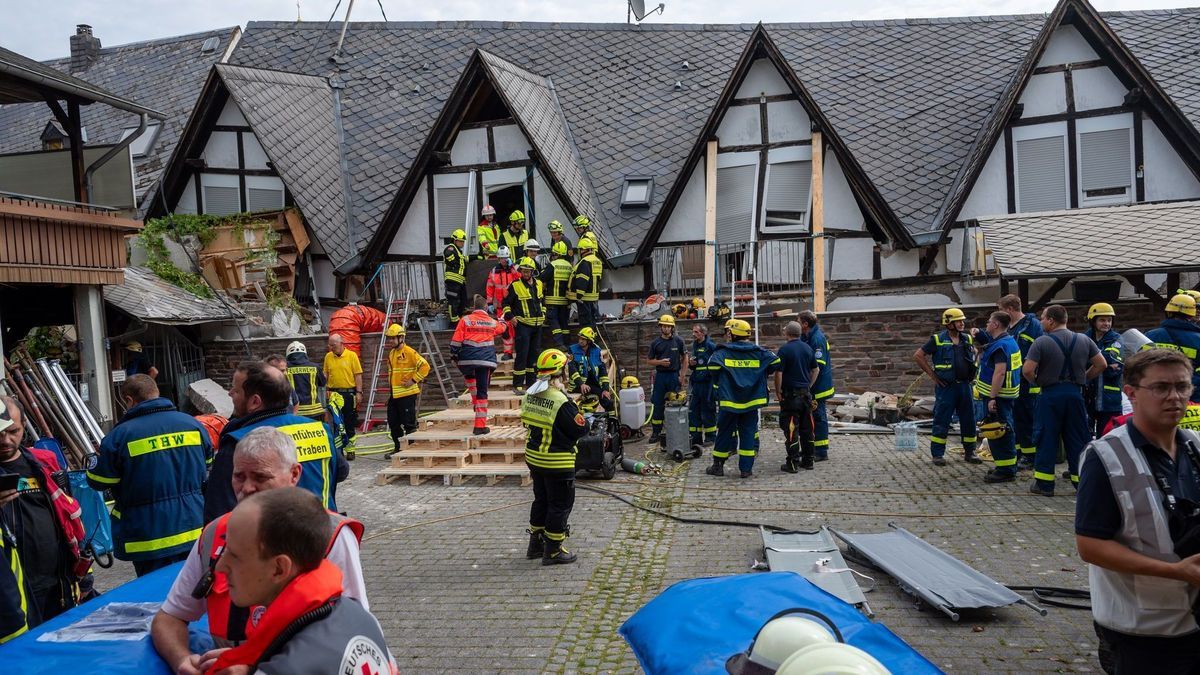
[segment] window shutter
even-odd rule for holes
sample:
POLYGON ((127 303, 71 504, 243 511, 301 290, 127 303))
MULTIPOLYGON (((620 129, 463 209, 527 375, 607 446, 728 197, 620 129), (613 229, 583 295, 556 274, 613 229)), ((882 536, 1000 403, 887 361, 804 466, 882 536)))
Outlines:
POLYGON ((1061 210, 1067 208, 1065 137, 1057 136, 1045 138, 1023 140, 1016 142, 1018 212, 1030 212, 1061 210))
POLYGON ((811 177, 811 161, 793 161, 769 165, 766 204, 767 211, 807 212, 811 177))
POLYGON ((1132 163, 1130 145, 1130 129, 1113 129, 1079 134, 1081 186, 1082 191, 1125 188, 1131 186, 1132 163))
POLYGON ((443 239, 449 238, 455 229, 463 228, 466 222, 468 190, 466 187, 450 187, 448 188, 437 188, 436 192, 437 202, 437 230, 439 241, 435 244, 440 244, 443 239))
POLYGON ((284 190, 257 188, 247 188, 247 212, 254 212, 276 210, 282 209, 284 205, 284 190))
POLYGON ((235 187, 210 186, 203 187, 204 206, 204 213, 214 215, 232 215, 240 212, 239 188, 235 187))
POLYGON ((736 243, 749 242, 751 238, 755 197, 755 184, 757 169, 755 164, 721 168, 717 170, 717 193, 716 216, 717 236, 720 243, 736 243))

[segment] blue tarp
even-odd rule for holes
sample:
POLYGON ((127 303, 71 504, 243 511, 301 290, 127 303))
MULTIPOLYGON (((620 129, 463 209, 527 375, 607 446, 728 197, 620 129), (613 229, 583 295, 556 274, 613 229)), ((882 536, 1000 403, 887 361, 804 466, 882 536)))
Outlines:
MULTIPOLYGON (((38 637, 70 625, 109 604, 119 602, 132 603, 151 602, 162 603, 183 563, 178 563, 122 585, 33 629, 26 634, 0 646, 0 657, 7 671, 19 673, 61 673, 84 672, 148 675, 171 675, 172 671, 155 651, 148 634, 136 641, 38 642, 38 637)), ((189 627, 191 647, 194 653, 201 653, 212 647, 205 618, 189 627)))
POLYGON ((824 591, 794 572, 772 572, 689 580, 674 584, 640 609, 621 626, 619 632, 629 643, 644 670, 650 675, 681 674, 725 674, 725 662, 732 656, 746 650, 763 623, 779 611, 799 607, 816 610, 826 615, 838 626, 847 642, 871 654, 894 673, 909 675, 942 672, 883 625, 869 620, 851 605, 824 591))

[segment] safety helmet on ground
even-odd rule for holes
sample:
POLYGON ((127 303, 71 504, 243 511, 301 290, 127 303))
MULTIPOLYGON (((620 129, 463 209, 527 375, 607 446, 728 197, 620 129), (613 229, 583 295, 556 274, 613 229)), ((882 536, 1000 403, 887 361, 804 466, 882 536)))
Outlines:
POLYGON ((589 326, 585 326, 579 330, 578 337, 586 339, 595 343, 596 339, 596 332, 593 328, 589 326))
POLYGON ((1196 317, 1196 300, 1189 295, 1181 294, 1177 294, 1170 299, 1166 306, 1166 312, 1172 312, 1181 313, 1187 316, 1196 317))
POLYGON ((525 221, 525 216, 523 212, 519 210, 515 210, 510 214, 509 219, 510 223, 513 222, 521 222, 525 221))
POLYGON ((705 303, 703 298, 696 296, 691 301, 692 308, 698 310, 705 308, 705 303))
POLYGON ((458 240, 465 241, 467 237, 466 232, 460 228, 453 231, 451 236, 451 240, 460 241, 458 240))
POLYGON ((673 327, 676 325, 675 319, 671 314, 667 314, 659 317, 657 323, 660 325, 665 325, 673 327))
POLYGON ((524 249, 541 249, 540 245, 536 239, 531 238, 526 241, 524 245, 524 249))
POLYGON ((511 255, 509 248, 506 246, 500 246, 496 253, 496 258, 506 260, 510 259, 511 255))
POLYGON ((585 237, 580 240, 578 247, 581 250, 596 250, 597 246, 594 240, 585 237))
POLYGON ((293 341, 287 345, 285 352, 286 357, 296 353, 302 353, 307 354, 307 350, 304 344, 298 341, 293 341))
POLYGON ((481 211, 481 215, 485 216, 490 215, 494 215, 496 212, 493 206, 489 204, 483 207, 481 211))
POLYGON ((517 266, 519 270, 523 270, 536 271, 537 266, 534 260, 527 256, 520 259, 517 266))
POLYGON ((942 315, 942 326, 948 325, 952 322, 957 321, 965 321, 966 317, 962 310, 958 308, 952 307, 944 311, 942 315))
POLYGON ((548 231, 552 233, 557 232, 562 233, 564 229, 563 225, 559 221, 555 220, 551 220, 547 225, 548 231))
POLYGON ((621 388, 624 389, 634 388, 640 386, 639 380, 633 376, 625 376, 621 381, 621 388))
POLYGON ((141 353, 143 350, 141 343, 137 341, 131 341, 126 344, 125 348, 129 351, 137 353, 141 353))
POLYGON ((566 355, 561 351, 557 349, 549 349, 542 352, 539 356, 536 363, 537 375, 540 377, 550 376, 561 372, 567 361, 566 355))
POLYGON ((842 636, 836 625, 821 613, 804 608, 795 608, 778 612, 762 625, 747 650, 730 658, 726 663, 726 671, 735 675, 748 675, 752 673, 773 673, 797 651, 815 645, 837 644, 842 636))
POLYGON ((989 440, 995 440, 1004 437, 1010 430, 1008 424, 1003 420, 992 414, 988 414, 977 428, 980 436, 989 440))
POLYGON ((750 337, 752 330, 751 326, 747 321, 740 319, 731 319, 726 325, 731 334, 736 337, 750 337))
POLYGON ((553 244, 551 248, 551 252, 556 255, 565 256, 569 254, 569 251, 565 242, 563 241, 558 241, 553 244))
POLYGON ((589 228, 591 225, 590 219, 583 215, 578 215, 573 221, 573 226, 576 228, 589 228))
POLYGON ((385 336, 390 338, 391 337, 404 336, 406 332, 405 328, 398 324, 393 323, 386 328, 385 336))
POLYGON ((803 648, 791 654, 775 671, 776 675, 891 675, 891 671, 867 652, 848 644, 833 642, 814 644, 803 648))
POLYGON ((1111 317, 1115 317, 1115 311, 1111 304, 1100 302, 1092 305, 1089 309, 1087 314, 1087 318, 1089 321, 1097 317, 1102 317, 1106 316, 1111 317))
POLYGON ((689 311, 689 306, 683 303, 677 303, 672 306, 672 313, 675 317, 680 318, 685 318, 689 311))

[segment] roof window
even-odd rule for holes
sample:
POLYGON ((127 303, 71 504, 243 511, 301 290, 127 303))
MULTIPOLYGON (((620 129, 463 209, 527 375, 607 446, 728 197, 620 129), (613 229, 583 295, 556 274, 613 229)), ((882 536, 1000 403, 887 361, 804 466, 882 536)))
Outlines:
POLYGON ((644 176, 632 176, 625 179, 621 199, 621 206, 625 208, 648 207, 652 197, 654 181, 652 177, 644 176))

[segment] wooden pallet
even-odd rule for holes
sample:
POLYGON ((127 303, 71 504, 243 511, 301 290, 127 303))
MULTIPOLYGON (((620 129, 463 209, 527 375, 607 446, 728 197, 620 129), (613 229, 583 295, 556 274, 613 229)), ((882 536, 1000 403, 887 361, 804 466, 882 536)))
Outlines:
POLYGON ((488 485, 495 485, 505 476, 518 476, 523 487, 531 484, 528 467, 523 464, 474 464, 461 467, 437 467, 427 468, 423 467, 385 468, 376 473, 376 485, 384 485, 404 477, 408 477, 411 485, 416 486, 433 477, 441 477, 445 485, 460 486, 466 480, 473 477, 483 477, 488 485))
MULTIPOLYGON (((494 409, 500 410, 505 409, 512 410, 519 409, 523 397, 508 391, 499 391, 495 392, 489 392, 489 410, 494 409)), ((454 407, 458 409, 470 409, 474 406, 468 393, 465 393, 454 399, 454 407)))
POLYGON ((469 452, 471 465, 478 465, 492 463, 499 463, 500 459, 507 464, 519 463, 524 461, 525 447, 519 447, 503 448, 497 447, 495 448, 480 448, 474 449, 469 452), (490 458, 488 461, 483 458, 490 458))
POLYGON ((429 430, 422 430, 407 435, 402 438, 402 450, 425 451, 450 450, 470 450, 473 446, 472 441, 474 437, 469 432, 455 431, 429 430))
POLYGON ((491 428, 490 433, 474 437, 473 448, 501 448, 524 447, 527 433, 524 427, 497 426, 491 428))
MULTIPOLYGON (((474 410, 458 409, 447 409, 421 418, 425 429, 430 430, 455 431, 472 429, 474 425, 474 410)), ((519 410, 511 409, 494 409, 489 406, 488 421, 488 426, 520 426, 520 417, 519 410)))
POLYGON ((392 456, 391 463, 391 468, 406 468, 414 466, 418 463, 425 468, 431 468, 443 466, 450 466, 460 468, 466 466, 469 462, 478 462, 469 451, 459 450, 412 450, 406 449, 392 456))

